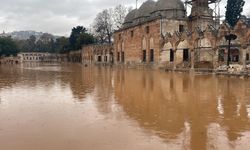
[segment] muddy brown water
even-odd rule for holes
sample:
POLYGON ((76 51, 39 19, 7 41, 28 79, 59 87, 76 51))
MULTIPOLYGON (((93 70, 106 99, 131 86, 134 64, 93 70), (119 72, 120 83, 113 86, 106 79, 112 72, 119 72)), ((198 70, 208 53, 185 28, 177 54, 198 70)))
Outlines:
POLYGON ((0 66, 0 150, 7 150, 190 150, 203 150, 207 149, 230 150, 248 150, 250 146, 250 79, 245 79, 205 75, 178 73, 169 73, 157 71, 95 67, 83 67, 79 65, 53 65, 29 64, 21 66, 13 67, 0 66))

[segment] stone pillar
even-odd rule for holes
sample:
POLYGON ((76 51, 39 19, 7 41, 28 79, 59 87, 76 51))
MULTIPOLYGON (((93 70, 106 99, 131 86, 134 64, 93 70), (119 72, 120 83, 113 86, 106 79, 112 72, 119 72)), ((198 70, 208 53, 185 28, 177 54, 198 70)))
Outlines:
POLYGON ((191 49, 191 70, 194 70, 195 56, 194 51, 195 50, 191 49))
POLYGON ((243 46, 241 47, 242 55, 242 60, 243 70, 246 70, 246 50, 247 46, 243 46))
POLYGON ((213 69, 217 69, 218 53, 218 52, 215 48, 213 51, 213 69))
POLYGON ((175 71, 177 64, 177 53, 176 55, 177 49, 175 49, 173 50, 174 56, 173 68, 175 71))

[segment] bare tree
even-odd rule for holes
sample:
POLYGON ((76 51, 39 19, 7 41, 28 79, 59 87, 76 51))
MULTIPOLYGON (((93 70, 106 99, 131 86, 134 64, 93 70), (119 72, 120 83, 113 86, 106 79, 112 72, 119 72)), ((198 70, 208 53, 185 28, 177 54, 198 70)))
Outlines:
POLYGON ((104 43, 106 42, 111 43, 112 41, 112 35, 114 31, 119 29, 122 28, 122 25, 127 14, 131 9, 121 5, 119 5, 114 8, 106 9, 99 13, 95 19, 93 25, 94 33, 95 37, 100 41, 98 42, 104 43))
POLYGON ((119 5, 115 7, 113 11, 113 16, 112 16, 114 21, 115 27, 114 27, 117 31, 117 29, 121 29, 124 22, 126 15, 133 9, 130 7, 126 7, 122 5, 119 5))
POLYGON ((113 10, 111 9, 106 9, 99 13, 95 19, 94 24, 94 28, 96 37, 100 40, 99 41, 103 43, 107 41, 109 43, 111 43, 112 39, 112 34, 114 30, 114 22, 112 18, 112 14, 113 10))

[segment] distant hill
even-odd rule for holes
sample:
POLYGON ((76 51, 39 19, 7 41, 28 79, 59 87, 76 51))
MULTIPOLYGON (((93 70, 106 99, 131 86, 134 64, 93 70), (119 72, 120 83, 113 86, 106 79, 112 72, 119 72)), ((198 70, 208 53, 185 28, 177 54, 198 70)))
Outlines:
MULTIPOLYGON (((44 34, 43 32, 29 31, 13 31, 15 32, 6 33, 6 35, 10 36, 14 39, 21 40, 23 40, 30 39, 28 38, 33 35, 37 38, 35 39, 40 39, 40 37, 44 34)), ((51 35, 53 34, 45 33, 48 34, 54 37, 54 39, 59 38, 59 36, 51 35)))

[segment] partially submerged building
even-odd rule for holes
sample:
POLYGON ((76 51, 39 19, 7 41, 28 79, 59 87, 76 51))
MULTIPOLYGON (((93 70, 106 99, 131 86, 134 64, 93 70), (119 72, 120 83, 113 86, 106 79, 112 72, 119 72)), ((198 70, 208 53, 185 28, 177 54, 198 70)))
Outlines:
POLYGON ((114 57, 113 50, 114 52, 113 45, 111 44, 98 44, 94 45, 90 45, 84 46, 82 48, 82 63, 85 64, 104 64, 109 65, 114 63, 114 57))
POLYGON ((220 66, 226 64, 227 56, 228 43, 225 38, 226 35, 231 34, 237 35, 238 39, 232 42, 232 50, 230 54, 231 59, 231 63, 235 63, 241 65, 246 69, 246 65, 249 61, 249 34, 250 30, 249 26, 249 22, 246 18, 242 18, 238 23, 234 29, 230 28, 226 23, 220 24, 219 17, 216 16, 216 12, 209 7, 212 4, 218 5, 219 0, 187 0, 185 3, 192 5, 191 13, 188 17, 185 6, 181 0, 157 0, 159 1, 148 0, 142 4, 140 8, 132 10, 126 17, 123 27, 114 33, 114 60, 115 64, 135 65, 142 64, 173 69, 183 68, 190 69, 199 68, 216 69, 220 66))

